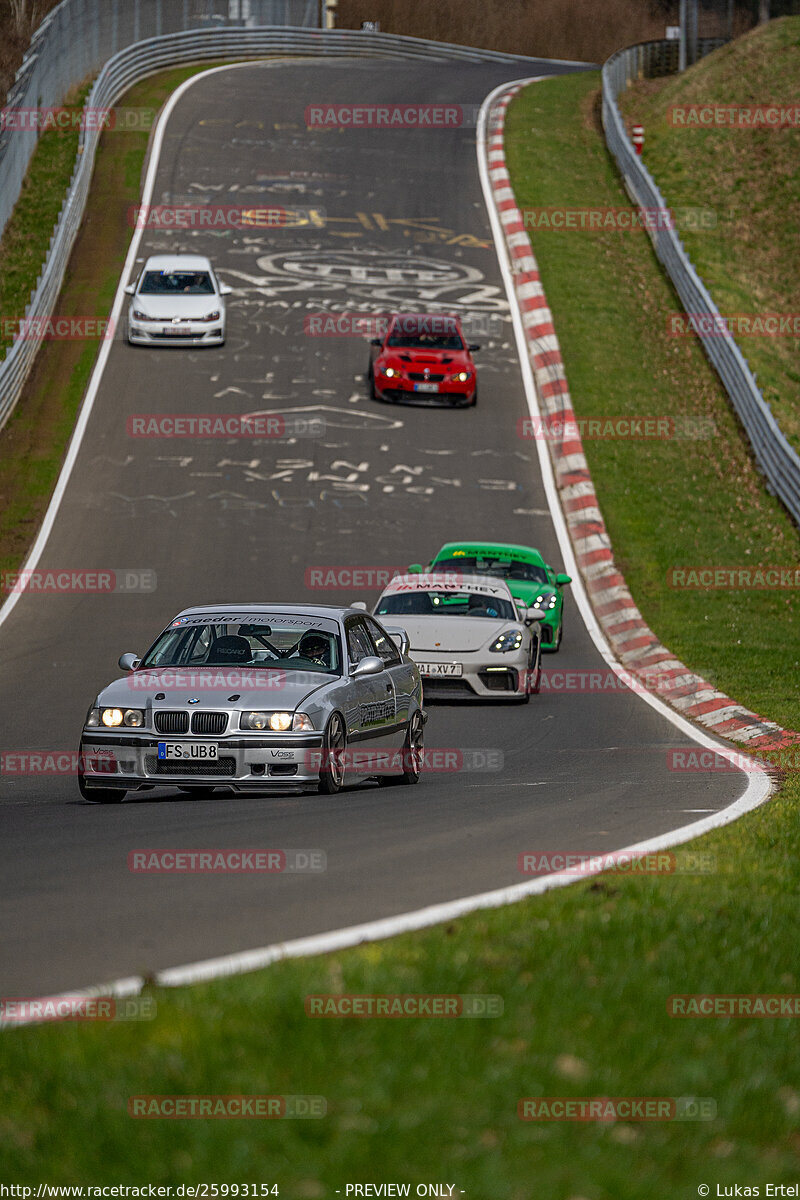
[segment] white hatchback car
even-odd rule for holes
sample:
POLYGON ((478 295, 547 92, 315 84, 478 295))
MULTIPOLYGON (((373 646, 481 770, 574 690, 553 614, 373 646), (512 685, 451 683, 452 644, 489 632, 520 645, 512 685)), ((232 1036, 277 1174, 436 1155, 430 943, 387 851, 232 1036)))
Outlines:
POLYGON ((224 344, 226 328, 225 298, 233 289, 219 282, 208 258, 196 255, 157 255, 147 259, 136 283, 130 285, 124 290, 132 297, 128 314, 128 340, 131 344, 207 346, 224 344))

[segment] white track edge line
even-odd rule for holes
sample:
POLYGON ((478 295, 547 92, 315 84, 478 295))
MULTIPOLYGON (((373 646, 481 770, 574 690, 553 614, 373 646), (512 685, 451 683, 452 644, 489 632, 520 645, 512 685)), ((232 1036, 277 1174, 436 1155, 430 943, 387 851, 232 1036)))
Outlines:
MULTIPOLYGON (((501 907, 602 873, 602 864, 577 876, 564 872, 365 923, 159 971, 152 980, 158 986, 183 986, 255 971, 283 959, 318 955, 416 931, 482 909, 501 907)), ((494 202, 485 153, 486 117, 498 95, 515 86, 521 86, 547 77, 503 83, 486 97, 481 107, 477 133, 478 168, 498 258, 509 300, 526 396, 532 417, 539 420, 539 409, 520 312, 516 300, 499 217, 494 202)), ((730 823, 764 803, 775 787, 769 776, 759 769, 751 773, 743 795, 720 811, 678 828, 618 850, 601 852, 605 858, 635 853, 651 853, 673 846, 730 823)), ((631 678, 617 662, 595 618, 576 563, 559 500, 547 446, 537 440, 537 449, 548 503, 564 561, 573 565, 573 591, 582 619, 600 654, 622 680, 631 678)), ((638 691, 634 692, 693 740, 732 759, 739 752, 723 745, 668 708, 660 698, 638 691)), ((103 996, 124 997, 139 993, 149 982, 142 977, 128 977, 111 983, 41 998, 42 1002, 103 996)), ((0 1029, 43 1023, 54 1018, 0 1019, 0 1029)), ((182 84, 171 100, 177 100, 179 94, 200 75, 182 84)), ((154 148, 151 168, 160 149, 163 132, 154 148)), ((172 102, 164 109, 164 118, 172 110, 172 102)))

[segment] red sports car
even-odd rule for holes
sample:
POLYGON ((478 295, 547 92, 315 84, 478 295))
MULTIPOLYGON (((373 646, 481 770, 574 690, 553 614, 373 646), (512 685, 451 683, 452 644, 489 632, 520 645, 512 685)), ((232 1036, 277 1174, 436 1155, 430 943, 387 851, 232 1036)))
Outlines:
POLYGON ((471 353, 481 347, 466 342, 458 317, 450 315, 400 313, 392 317, 385 337, 372 340, 368 375, 373 399, 414 404, 439 405, 447 407, 475 405, 477 398, 477 383, 475 367, 471 353))

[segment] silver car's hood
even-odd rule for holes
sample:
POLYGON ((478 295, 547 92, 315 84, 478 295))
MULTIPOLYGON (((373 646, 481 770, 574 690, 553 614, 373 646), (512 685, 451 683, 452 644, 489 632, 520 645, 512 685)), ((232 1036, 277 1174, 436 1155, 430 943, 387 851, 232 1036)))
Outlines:
POLYGON ((164 693, 166 699, 155 701, 155 708, 184 707, 192 700, 199 701, 190 708, 226 710, 295 710, 311 694, 324 685, 336 682, 338 677, 321 672, 284 670, 278 666, 190 669, 169 668, 140 670, 112 682, 98 696, 100 707, 143 708, 159 693, 164 693))
POLYGON ((506 619, 492 619, 484 617, 453 616, 443 617, 439 615, 422 616, 394 614, 386 614, 380 618, 384 623, 400 626, 408 632, 412 659, 415 651, 428 651, 434 653, 452 652, 456 653, 477 652, 506 629, 518 629, 518 625, 506 619))
POLYGON ((136 295, 131 306, 155 320, 169 320, 176 316, 186 319, 202 319, 214 311, 222 311, 223 305, 220 297, 214 294, 199 295, 185 294, 176 295, 136 295))

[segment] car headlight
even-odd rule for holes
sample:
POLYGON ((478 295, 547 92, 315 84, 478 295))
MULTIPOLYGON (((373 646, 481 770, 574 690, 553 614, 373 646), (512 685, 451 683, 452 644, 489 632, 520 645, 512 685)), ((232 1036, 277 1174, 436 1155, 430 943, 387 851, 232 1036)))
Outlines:
POLYGON ((132 317, 137 320, 146 321, 151 319, 146 313, 142 311, 137 309, 133 309, 132 313, 132 317))
POLYGON ((394 368, 388 367, 384 369, 383 368, 381 373, 385 375, 386 378, 392 378, 400 376, 400 371, 394 368))
POLYGON ((241 713, 240 728, 255 730, 268 730, 277 732, 294 731, 313 731, 314 727, 309 717, 304 713, 274 712, 253 711, 241 713))
POLYGON ((464 383, 468 381, 471 377, 471 372, 467 371, 460 371, 452 376, 452 381, 464 383))
POLYGON ((220 319, 220 310, 214 310, 203 318, 204 321, 207 322, 215 321, 220 319))
POLYGON ((557 601, 557 595, 548 593, 540 593, 535 598, 531 607, 546 609, 552 609, 556 607, 557 601))
POLYGON ((127 727, 141 727, 144 723, 144 710, 135 709, 105 708, 100 711, 100 724, 110 728, 115 728, 123 725, 127 727))
POLYGON ((500 653, 516 651, 520 649, 523 639, 523 635, 522 631, 517 629, 507 631, 500 635, 490 647, 490 651, 500 653))

